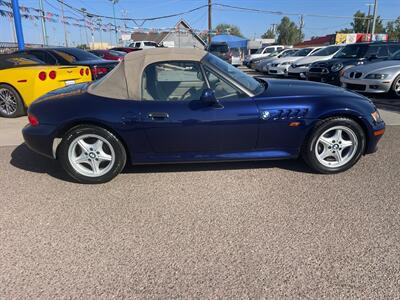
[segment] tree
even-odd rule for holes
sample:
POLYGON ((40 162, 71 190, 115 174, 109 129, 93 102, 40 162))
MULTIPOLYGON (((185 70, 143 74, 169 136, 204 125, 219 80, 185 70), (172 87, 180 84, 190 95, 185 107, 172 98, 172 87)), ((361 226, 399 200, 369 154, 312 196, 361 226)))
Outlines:
POLYGON ((388 34, 389 40, 394 40, 399 41, 400 39, 400 17, 399 17, 394 21, 389 21, 386 26, 386 33, 388 34))
MULTIPOLYGON (((373 22, 373 15, 366 16, 366 14, 359 10, 353 14, 354 18, 350 25, 351 25, 351 28, 345 28, 338 31, 340 33, 366 33, 367 31, 370 33, 372 32, 373 22), (365 18, 368 17, 368 19, 365 18)), ((384 33, 385 29, 381 20, 380 16, 377 16, 376 22, 375 33, 384 33)))
POLYGON ((287 17, 286 16, 282 18, 280 23, 277 27, 278 38, 277 42, 280 44, 287 45, 291 45, 296 44, 302 41, 304 37, 304 34, 302 34, 296 24, 287 17))
POLYGON ((274 30, 273 32, 273 28, 272 30, 271 28, 267 30, 261 37, 261 38, 266 39, 275 39, 276 36, 274 30))
POLYGON ((222 23, 221 23, 217 25, 214 30, 218 33, 216 34, 229 34, 234 35, 239 37, 243 37, 243 36, 238 26, 230 24, 222 23))

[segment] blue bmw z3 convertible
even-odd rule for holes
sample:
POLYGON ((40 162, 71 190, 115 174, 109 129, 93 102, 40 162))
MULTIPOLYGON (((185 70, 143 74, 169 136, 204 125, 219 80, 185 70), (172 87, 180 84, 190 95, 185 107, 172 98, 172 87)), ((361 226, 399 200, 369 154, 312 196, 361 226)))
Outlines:
POLYGON ((211 54, 198 49, 171 49, 155 48, 131 53, 111 72, 101 80, 88 84, 70 86, 50 93, 35 101, 28 111, 29 124, 23 130, 24 141, 33 150, 51 158, 58 159, 67 173, 80 183, 101 183, 109 181, 122 171, 126 163, 139 164, 248 160, 281 159, 302 157, 318 173, 336 173, 349 169, 365 154, 375 152, 378 141, 384 133, 385 125, 373 103, 367 98, 340 88, 323 84, 299 81, 254 79, 211 54))

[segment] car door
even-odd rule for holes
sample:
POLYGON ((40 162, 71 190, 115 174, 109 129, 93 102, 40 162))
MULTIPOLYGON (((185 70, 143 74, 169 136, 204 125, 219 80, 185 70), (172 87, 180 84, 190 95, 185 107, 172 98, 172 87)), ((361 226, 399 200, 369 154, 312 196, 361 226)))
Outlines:
POLYGON ((199 63, 190 61, 166 61, 148 65, 142 74, 142 101, 139 102, 141 117, 140 123, 146 135, 153 152, 159 154, 174 154, 194 152, 216 152, 220 151, 219 134, 215 129, 215 119, 216 109, 200 101, 201 94, 207 86, 199 63))
POLYGON ((254 99, 249 96, 230 80, 217 71, 205 66, 204 69, 208 83, 211 89, 214 90, 215 96, 219 102, 220 107, 216 109, 215 114, 216 124, 215 128, 219 131, 220 138, 221 152, 228 153, 250 151, 255 150, 258 136, 258 129, 260 117, 259 111, 254 99))

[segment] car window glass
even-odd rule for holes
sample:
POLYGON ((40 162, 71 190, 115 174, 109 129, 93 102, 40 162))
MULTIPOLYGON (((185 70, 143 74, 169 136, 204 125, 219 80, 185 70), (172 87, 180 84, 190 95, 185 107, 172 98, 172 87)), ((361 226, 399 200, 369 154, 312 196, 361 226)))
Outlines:
POLYGON ((238 89, 234 87, 221 77, 211 70, 209 68, 205 67, 205 71, 210 87, 214 92, 215 93, 215 97, 219 100, 223 100, 238 99, 247 97, 248 96, 238 89))
POLYGON ((40 60, 46 63, 47 64, 53 65, 57 63, 56 59, 47 53, 48 52, 42 51, 30 51, 31 54, 40 60))
POLYGON ((314 49, 312 48, 305 48, 303 49, 302 49, 298 51, 294 54, 291 56, 302 57, 306 56, 314 49))
POLYGON ((273 53, 275 50, 275 48, 266 48, 264 52, 265 54, 269 53, 273 53))
POLYGON ((333 54, 341 48, 338 46, 328 46, 330 47, 323 48, 318 50, 314 52, 311 56, 328 56, 333 54))
POLYGON ((380 57, 380 58, 389 56, 388 55, 388 51, 386 45, 372 45, 374 46, 370 46, 367 51, 365 57, 370 58, 368 57, 375 56, 380 57))
POLYGON ((141 45, 141 43, 140 42, 136 42, 135 47, 139 48, 141 45))
POLYGON ((228 52, 228 46, 226 45, 220 44, 222 45, 212 44, 210 46, 210 50, 208 51, 217 52, 228 52))
POLYGON ((179 61, 174 61, 172 62, 168 62, 156 63, 148 66, 143 73, 142 82, 142 100, 149 100, 172 101, 187 100, 199 100, 203 91, 207 86, 205 81, 199 64, 195 62, 179 61))
POLYGON ((390 54, 394 54, 396 52, 400 50, 400 44, 390 44, 389 46, 389 50, 390 54))

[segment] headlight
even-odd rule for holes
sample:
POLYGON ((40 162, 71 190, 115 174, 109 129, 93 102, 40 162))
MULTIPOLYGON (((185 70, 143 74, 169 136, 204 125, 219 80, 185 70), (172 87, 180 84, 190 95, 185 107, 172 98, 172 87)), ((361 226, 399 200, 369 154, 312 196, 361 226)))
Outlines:
POLYGON ((373 119, 376 123, 379 123, 383 121, 381 117, 379 112, 377 110, 372 113, 371 114, 371 115, 373 119))
POLYGON ((289 61, 288 62, 284 62, 280 64, 282 65, 289 65, 293 63, 289 61))
POLYGON ((369 74, 364 78, 369 79, 385 79, 390 75, 388 74, 369 74))
POLYGON ((333 72, 337 72, 339 71, 343 68, 343 64, 341 63, 336 63, 331 67, 331 71, 333 72))

